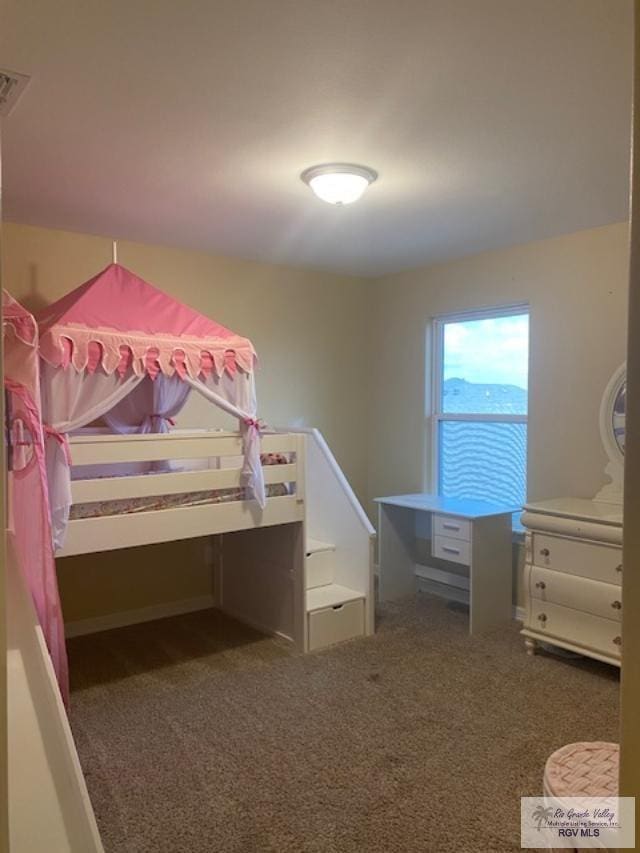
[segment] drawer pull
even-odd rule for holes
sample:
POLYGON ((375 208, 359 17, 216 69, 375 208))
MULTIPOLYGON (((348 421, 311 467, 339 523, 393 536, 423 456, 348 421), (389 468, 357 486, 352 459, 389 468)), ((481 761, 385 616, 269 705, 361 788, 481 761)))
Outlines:
POLYGON ((443 528, 449 530, 453 530, 457 531, 461 530, 460 525, 451 523, 444 522, 442 525, 443 528))
POLYGON ((619 573, 622 573, 623 569, 623 567, 622 563, 617 565, 615 571, 619 573))
POLYGON ((550 550, 547 548, 543 548, 540 550, 540 554, 544 557, 549 557, 550 555, 550 550))
POLYGON ((622 644, 622 640, 621 636, 617 636, 613 639, 613 643, 619 646, 623 645, 622 644))
POLYGON ((613 608, 617 610, 621 610, 622 606, 622 603, 618 600, 616 600, 611 604, 612 608, 613 608))
POLYGON ((547 617, 546 614, 542 613, 537 617, 540 622, 544 623, 547 621, 547 617))
POLYGON ((460 550, 459 549, 442 545, 442 549, 444 552, 451 553, 459 555, 460 554, 460 550))
POLYGON ((546 583, 543 581, 539 581, 535 584, 536 588, 543 590, 546 589, 546 583))

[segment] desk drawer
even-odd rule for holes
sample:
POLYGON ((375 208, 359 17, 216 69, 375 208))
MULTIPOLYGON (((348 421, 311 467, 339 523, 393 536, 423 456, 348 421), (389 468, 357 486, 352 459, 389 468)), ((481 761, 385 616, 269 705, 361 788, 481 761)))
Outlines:
POLYGON ((620 547, 607 545, 585 541, 581 541, 538 533, 534 533, 532 544, 532 562, 537 566, 584 577, 607 583, 620 585, 622 576, 622 552, 620 547))
POLYGON ((432 556, 435 557, 468 566, 470 565, 471 549, 469 542, 458 539, 435 535, 432 542, 432 556))
POLYGON ((467 520, 451 516, 434 514, 433 519, 433 535, 463 540, 469 542, 471 539, 471 523, 467 520))
POLYGON ((527 568, 531 596, 542 601, 561 605, 619 622, 621 621, 622 596, 621 587, 575 576, 570 574, 532 566, 527 568))

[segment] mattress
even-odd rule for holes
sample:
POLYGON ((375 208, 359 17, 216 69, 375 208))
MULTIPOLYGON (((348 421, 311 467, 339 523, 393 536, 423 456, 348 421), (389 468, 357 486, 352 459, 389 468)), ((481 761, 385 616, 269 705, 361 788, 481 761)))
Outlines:
MULTIPOLYGON (((132 514, 181 507, 187 507, 245 500, 247 491, 243 488, 226 488, 221 489, 123 499, 105 500, 95 502, 72 504, 70 511, 70 520, 84 519, 125 514, 132 514)), ((267 497, 285 496, 291 493, 289 485, 284 483, 268 484, 264 489, 267 497)), ((273 465, 286 464, 290 461, 284 454, 263 454, 261 460, 263 465, 273 465)))

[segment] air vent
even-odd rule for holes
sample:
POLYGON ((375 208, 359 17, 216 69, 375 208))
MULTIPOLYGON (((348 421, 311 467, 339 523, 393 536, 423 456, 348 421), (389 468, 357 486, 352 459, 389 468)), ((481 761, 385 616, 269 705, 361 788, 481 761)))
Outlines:
POLYGON ((0 69, 0 117, 4 117, 8 116, 31 78, 27 75, 4 69, 0 69))

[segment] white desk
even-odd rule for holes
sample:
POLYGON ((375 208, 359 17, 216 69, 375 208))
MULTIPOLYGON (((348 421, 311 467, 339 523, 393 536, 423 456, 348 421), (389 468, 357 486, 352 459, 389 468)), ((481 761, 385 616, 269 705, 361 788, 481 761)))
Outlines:
POLYGON ((424 514, 419 521, 431 542, 432 557, 469 567, 470 634, 512 620, 512 514, 520 509, 516 506, 494 504, 478 500, 461 500, 426 494, 413 494, 377 498, 379 513, 378 535, 379 551, 379 582, 380 600, 390 600, 404 596, 416 590, 416 566, 414 555, 417 514, 424 514))

